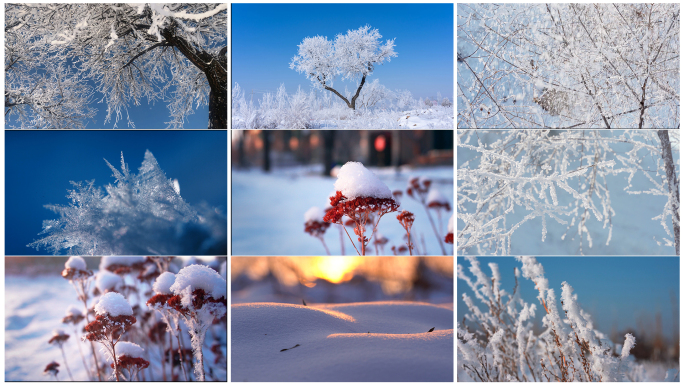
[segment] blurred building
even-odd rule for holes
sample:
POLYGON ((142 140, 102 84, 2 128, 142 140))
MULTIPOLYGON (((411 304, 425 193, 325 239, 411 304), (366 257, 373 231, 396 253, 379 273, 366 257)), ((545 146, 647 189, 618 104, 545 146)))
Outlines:
POLYGON ((368 166, 390 166, 411 165, 416 166, 439 165, 453 165, 454 139, 452 130, 325 130, 242 130, 232 132, 232 167, 259 167, 266 169, 299 165, 325 164, 325 174, 336 165, 342 165, 349 161, 358 161, 368 166))

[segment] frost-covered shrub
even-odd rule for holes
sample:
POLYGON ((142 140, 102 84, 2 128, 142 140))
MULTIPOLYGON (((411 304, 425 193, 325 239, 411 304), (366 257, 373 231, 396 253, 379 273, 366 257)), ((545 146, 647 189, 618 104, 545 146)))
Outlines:
POLYGON ((458 264, 458 278, 464 280, 472 290, 478 305, 469 294, 463 293, 462 298, 468 308, 465 319, 473 328, 465 322, 457 324, 457 369, 477 381, 630 381, 638 370, 632 360, 628 359, 630 350, 636 345, 634 335, 626 334, 620 356, 614 356, 612 343, 604 334, 593 328, 590 316, 582 310, 571 286, 565 281, 561 287, 561 308, 557 307, 556 294, 545 277, 542 265, 533 257, 517 257, 523 267, 515 269, 516 283, 512 293, 502 290, 498 265, 490 262, 491 276, 485 275, 476 257, 468 256, 470 277, 462 265, 458 264), (531 320, 535 315, 536 305, 524 302, 520 296, 518 281, 521 276, 533 282, 539 293, 537 297, 546 314, 542 320, 543 328, 540 334, 535 334, 531 320))
POLYGON ((107 162, 117 180, 114 185, 107 185, 104 192, 91 181, 72 183, 75 188, 68 195, 73 202, 67 206, 47 205, 47 208, 60 215, 58 219, 44 221, 42 235, 46 236, 28 245, 37 249, 44 247, 56 254, 64 250, 69 254, 98 255, 147 254, 225 254, 227 250, 227 222, 216 211, 202 207, 198 210, 183 200, 176 181, 167 178, 151 152, 146 151, 144 160, 137 174, 131 173, 121 154, 121 172, 107 162))

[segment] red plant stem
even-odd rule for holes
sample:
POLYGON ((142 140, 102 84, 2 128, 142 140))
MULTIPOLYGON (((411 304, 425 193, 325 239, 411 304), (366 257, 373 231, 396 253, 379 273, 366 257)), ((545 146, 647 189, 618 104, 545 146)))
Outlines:
POLYGON ((341 248, 341 255, 345 256, 344 243, 342 229, 340 226, 339 230, 340 234, 341 248))
POLYGON ((442 239, 439 234, 437 230, 428 208, 427 205, 423 204, 430 222, 439 244, 442 251, 445 256, 447 255, 446 251, 442 243, 442 239))
POLYGON ((344 224, 341 224, 345 232, 348 236, 354 247, 357 252, 357 254, 361 255, 358 250, 358 249, 348 233, 348 232, 344 226, 344 224))
POLYGON ((185 363, 183 353, 181 348, 180 329, 180 325, 178 325, 176 337, 178 342, 179 353, 181 365, 184 374, 185 380, 185 381, 189 381, 185 367, 185 363))
POLYGON ((330 257, 330 253, 328 247, 326 245, 324 240, 322 236, 317 237, 319 238, 323 245, 326 251, 327 255, 329 255, 330 257))
POLYGON ((82 348, 80 344, 80 339, 78 336, 78 329, 75 323, 74 324, 74 330, 77 342, 77 345, 79 349, 80 356, 81 356, 84 367, 85 368, 88 375, 89 381, 91 376, 91 372, 86 362, 84 355, 82 351, 82 348))
POLYGON ((63 356, 65 366, 70 377, 71 381, 75 381, 74 380, 69 367, 68 366, 66 356, 63 348, 63 344, 60 343, 59 345, 63 356))
POLYGON ((119 369, 115 352, 115 344, 113 340, 113 334, 112 336, 112 340, 108 340, 109 342, 111 347, 111 351, 113 359, 114 368, 114 372, 116 379, 117 383, 119 380, 119 369))
POLYGON ((407 244, 410 254, 411 257, 412 255, 412 246, 411 241, 409 228, 407 227, 406 226, 407 238, 407 244))
MULTIPOLYGON (((90 340, 91 350, 92 348, 93 357, 95 362, 95 366, 98 377, 98 381, 102 381, 101 373, 100 372, 100 367, 97 358, 96 351, 94 347, 94 342, 90 340)), ((82 297, 81 298, 84 305, 85 310, 86 320, 89 324, 91 322, 89 319, 89 314, 87 304, 87 298, 83 295, 78 295, 82 297)), ((83 285, 82 288, 83 292, 85 292, 85 288, 83 285)))

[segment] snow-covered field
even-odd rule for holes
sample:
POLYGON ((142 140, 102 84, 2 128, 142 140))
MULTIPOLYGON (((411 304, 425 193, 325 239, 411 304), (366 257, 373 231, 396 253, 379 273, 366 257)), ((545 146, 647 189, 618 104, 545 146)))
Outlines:
POLYGON ((231 308, 231 381, 453 381, 453 305, 449 308, 430 304, 409 302, 365 302, 348 304, 295 305, 291 304, 261 303, 234 304, 231 308))
MULTIPOLYGON (((408 91, 392 92, 375 81, 362 88, 356 108, 352 109, 330 92, 317 93, 312 89, 308 94, 300 89, 292 95, 288 95, 282 84, 275 96, 270 93, 264 94, 261 100, 246 100, 244 93, 236 83, 232 91, 231 129, 409 129, 454 129, 454 109, 448 98, 438 97, 415 100, 408 91)), ((346 98, 352 99, 349 93, 346 98)))
MULTIPOLYGON (((85 370, 72 324, 63 324, 62 320, 70 306, 82 309, 84 304, 77 299, 76 292, 66 279, 61 277, 58 272, 53 275, 26 276, 22 275, 6 275, 5 280, 5 380, 10 381, 37 381, 54 380, 49 376, 42 375, 47 363, 54 361, 60 363, 58 380, 70 380, 60 350, 56 345, 48 343, 53 334, 53 330, 61 330, 72 336, 64 344, 64 351, 70 371, 75 381, 89 381, 88 374, 85 370)), ((227 354, 227 331, 220 323, 209 328, 203 350, 207 379, 225 380, 227 376, 226 358, 227 354), (217 356, 211 349, 211 344, 217 341, 221 346, 222 357, 215 361, 217 356)), ((159 381, 164 377, 161 372, 161 350, 158 344, 137 342, 145 349, 143 358, 151 363, 149 368, 140 370, 140 380, 159 381)), ((144 315, 138 315, 138 321, 128 333, 138 335, 149 332, 144 321, 140 320, 144 315)), ((80 342, 87 363, 92 367, 93 363, 88 342, 80 342)), ((190 346, 191 342, 186 326, 182 323, 183 345, 190 346)), ((134 309, 139 304, 138 295, 143 296, 143 291, 136 294, 131 294, 129 299, 134 309)), ((84 321, 77 325, 79 339, 83 334, 84 321)), ((95 344, 99 359, 103 358, 100 344, 95 344)), ((169 366, 166 362, 166 370, 169 371, 169 366)), ((158 316, 154 310, 152 316, 158 316)))
MULTIPOLYGON (((325 250, 320 241, 304 232, 304 214, 313 206, 324 208, 329 202, 328 196, 333 192, 336 179, 322 177, 320 167, 279 168, 268 174, 255 170, 247 171, 232 169, 232 255, 325 255, 325 250)), ((410 177, 423 176, 433 179, 433 188, 437 188, 453 204, 453 167, 429 167, 417 169, 402 167, 396 171, 392 168, 371 169, 390 189, 404 191, 400 207, 415 214, 412 237, 422 251, 427 246, 427 255, 441 255, 442 251, 422 205, 406 195, 406 188, 410 177)), ((377 230, 389 240, 379 254, 392 255, 391 247, 404 245, 404 229, 397 220, 395 213, 389 213, 382 218, 377 230)), ((324 239, 332 255, 342 255, 339 226, 333 225, 326 231, 324 239)), ((443 240, 451 212, 442 213, 440 221, 435 212, 431 212, 443 240)), ((345 255, 356 254, 347 235, 342 232, 345 255)), ((448 254, 454 254, 452 245, 444 244, 448 254)), ((369 254, 375 254, 375 247, 371 239, 369 254)), ((353 229, 348 229, 353 238, 353 229)))

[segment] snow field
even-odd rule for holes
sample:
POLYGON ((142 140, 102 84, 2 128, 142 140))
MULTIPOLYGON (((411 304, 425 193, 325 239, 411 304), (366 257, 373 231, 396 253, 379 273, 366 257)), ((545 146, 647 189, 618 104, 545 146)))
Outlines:
POLYGON ((430 304, 407 302, 373 302, 369 303, 335 304, 307 306, 287 304, 263 303, 236 304, 231 306, 232 381, 453 381, 453 310, 430 304), (428 332, 434 326, 434 332, 428 332))

